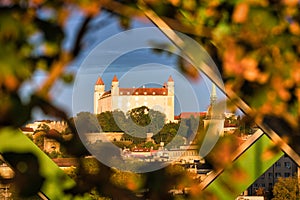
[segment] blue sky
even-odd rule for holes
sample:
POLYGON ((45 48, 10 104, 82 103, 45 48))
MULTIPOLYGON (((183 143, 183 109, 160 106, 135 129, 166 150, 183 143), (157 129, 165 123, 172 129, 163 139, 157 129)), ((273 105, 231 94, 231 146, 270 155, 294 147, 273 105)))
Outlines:
MULTIPOLYGON (((165 53, 156 53, 150 48, 139 49, 131 51, 121 55, 118 55, 120 51, 120 44, 116 44, 106 48, 97 49, 97 47, 109 38, 123 31, 120 27, 118 21, 104 12, 102 12, 101 16, 94 20, 93 24, 100 24, 98 29, 96 25, 93 30, 88 33, 85 39, 85 47, 78 58, 68 67, 68 71, 76 74, 75 84, 71 85, 66 85, 60 82, 56 83, 52 91, 52 95, 54 104, 62 108, 71 116, 79 112, 84 111, 93 112, 93 86, 98 76, 102 75, 107 89, 109 89, 112 78, 115 74, 120 78, 120 87, 140 87, 146 83, 152 82, 157 86, 161 86, 168 78, 171 74, 175 82, 175 90, 177 101, 175 108, 175 114, 186 111, 202 111, 206 110, 209 104, 209 98, 211 86, 211 82, 206 77, 201 74, 202 79, 198 81, 192 81, 183 76, 178 69, 176 60, 176 56, 165 53), (110 57, 119 56, 109 64, 110 57)), ((63 47, 69 50, 75 37, 74 34, 82 21, 80 14, 74 13, 68 22, 65 29, 67 36, 63 47)), ((33 80, 24 87, 22 92, 26 97, 26 91, 36 88, 46 76, 43 72, 37 72, 33 78, 33 80)), ((149 22, 134 20, 132 24, 132 28, 153 27, 153 25, 149 22)), ((133 43, 138 43, 139 39, 145 37, 145 35, 138 36, 136 41, 124 41, 124 46, 129 46, 133 43)), ((158 37, 160 41, 154 40, 148 42, 168 42, 167 38, 162 34, 158 37)), ((48 118, 35 110, 34 119, 48 118)), ((224 99, 224 95, 217 90, 219 98, 224 99)))

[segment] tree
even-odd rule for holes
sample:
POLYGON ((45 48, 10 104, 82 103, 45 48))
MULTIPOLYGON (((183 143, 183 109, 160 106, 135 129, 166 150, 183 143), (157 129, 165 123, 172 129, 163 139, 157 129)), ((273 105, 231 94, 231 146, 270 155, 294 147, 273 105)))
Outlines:
POLYGON ((47 133, 49 132, 50 128, 47 124, 43 123, 41 125, 40 123, 35 131, 43 131, 47 133))
POLYGON ((39 131, 35 133, 33 139, 35 140, 33 140, 34 142, 39 148, 43 150, 44 148, 44 139, 47 133, 44 131, 39 131))
POLYGON ((122 132, 122 129, 120 129, 124 126, 126 117, 122 111, 116 111, 110 112, 112 111, 105 111, 107 112, 103 112, 97 115, 97 118, 102 131, 107 132, 122 132))
POLYGON ((299 188, 300 186, 297 176, 292 176, 294 177, 286 177, 288 178, 279 177, 277 181, 274 186, 273 191, 274 198, 271 199, 273 200, 291 200, 289 199, 299 200, 300 198, 299 188))
POLYGON ((168 144, 173 138, 177 133, 179 126, 177 123, 170 122, 170 123, 165 124, 159 132, 152 137, 157 144, 161 143, 159 142, 165 142, 163 143, 168 144))
POLYGON ((135 141, 138 137, 140 141, 144 141, 146 138, 146 134, 148 133, 152 133, 156 134, 164 125, 165 121, 165 115, 162 113, 158 111, 150 109, 149 108, 145 106, 141 106, 128 111, 126 114, 127 118, 126 122, 122 128, 121 128, 127 135, 131 135, 134 139, 135 141))
POLYGON ((127 112, 127 118, 132 119, 133 122, 139 126, 145 127, 146 126, 150 124, 151 120, 149 114, 149 108, 145 106, 141 106, 141 107, 134 108, 131 110, 127 112))
POLYGON ((79 133, 85 133, 96 132, 100 132, 100 127, 97 119, 95 115, 88 112, 81 112, 79 113, 78 113, 74 121, 75 121, 76 128, 79 133))

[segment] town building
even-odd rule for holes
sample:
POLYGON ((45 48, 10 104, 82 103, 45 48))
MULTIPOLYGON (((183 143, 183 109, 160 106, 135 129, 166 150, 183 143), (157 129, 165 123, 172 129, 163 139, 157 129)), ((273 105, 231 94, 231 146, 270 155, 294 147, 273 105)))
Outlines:
POLYGON ((40 129, 44 126, 50 127, 48 128, 50 129, 54 129, 58 131, 59 132, 63 132, 68 126, 66 122, 65 121, 61 121, 43 120, 39 120, 41 121, 36 121, 32 123, 27 124, 25 128, 24 126, 21 130, 24 132, 28 132, 33 130, 33 132, 40 129), (24 131, 22 130, 23 128, 24 130, 24 131))
POLYGON ((125 88, 119 87, 119 81, 116 75, 115 75, 112 80, 111 86, 110 90, 105 91, 105 85, 101 77, 98 78, 95 84, 94 89, 94 113, 99 114, 103 112, 110 111, 119 110, 125 113, 130 110, 137 107, 146 106, 150 109, 156 110, 161 112, 166 115, 166 121, 174 121, 174 79, 170 76, 167 82, 160 88, 147 88, 144 86, 141 88, 125 88))
POLYGON ((287 178, 296 175, 297 177, 298 168, 297 164, 289 157, 286 154, 283 156, 273 165, 249 187, 247 191, 249 195, 256 195, 256 191, 260 188, 263 189, 266 194, 264 195, 268 198, 266 199, 271 199, 270 197, 272 194, 272 190, 278 178, 281 177, 287 178))
POLYGON ((108 142, 121 141, 123 137, 124 133, 122 132, 107 132, 103 133, 87 133, 85 134, 86 142, 90 144, 93 144, 99 142, 108 142))

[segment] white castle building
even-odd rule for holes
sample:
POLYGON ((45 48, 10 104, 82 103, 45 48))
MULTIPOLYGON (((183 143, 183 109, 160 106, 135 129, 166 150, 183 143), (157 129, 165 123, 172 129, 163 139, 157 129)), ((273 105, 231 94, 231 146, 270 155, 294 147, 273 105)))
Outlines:
POLYGON ((103 112, 110 111, 119 110, 125 113, 130 110, 137 107, 146 106, 150 109, 156 110, 161 112, 166 115, 166 121, 174 121, 174 81, 170 75, 168 82, 164 84, 162 88, 147 88, 143 86, 142 88, 123 88, 119 87, 119 82, 116 75, 112 78, 111 89, 105 92, 105 85, 100 76, 95 83, 94 90, 94 113, 99 114, 103 112))

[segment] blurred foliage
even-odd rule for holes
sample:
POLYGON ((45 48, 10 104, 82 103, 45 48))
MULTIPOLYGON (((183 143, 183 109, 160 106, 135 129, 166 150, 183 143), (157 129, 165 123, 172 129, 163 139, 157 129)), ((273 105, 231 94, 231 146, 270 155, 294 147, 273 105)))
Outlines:
MULTIPOLYGON (((218 66, 225 84, 225 89, 233 91, 253 109, 253 115, 257 121, 262 121, 267 125, 272 128, 277 125, 286 127, 279 134, 288 138, 292 147, 299 153, 297 146, 291 142, 298 140, 300 135, 299 118, 300 111, 299 106, 300 98, 299 93, 300 77, 299 79, 300 32, 300 6, 299 1, 293 0, 278 0, 280 1, 266 0, 259 1, 253 0, 236 1, 210 0, 198 1, 194 0, 184 1, 171 0, 162 2, 153 0, 155 1, 145 1, 147 5, 153 9, 157 15, 163 18, 171 18, 176 21, 178 27, 185 27, 177 30, 188 33, 206 49, 218 66), (278 119, 275 124, 273 119, 278 119), (267 121, 265 117, 272 119, 267 121)), ((164 21, 171 27, 176 27, 167 20, 164 21)), ((185 67, 183 64, 183 70, 185 73, 185 67)))
MULTIPOLYGON (((299 141, 300 133, 299 113, 300 91, 299 87, 300 83, 300 5, 298 0, 245 0, 241 1, 207 0, 200 1, 192 0, 187 1, 173 0, 146 0, 146 5, 151 8, 174 29, 189 34, 206 49, 218 66, 225 83, 225 87, 234 91, 254 109, 253 117, 264 122, 284 136, 294 149, 300 152, 295 141, 299 141)), ((114 13, 119 17, 120 25, 125 28, 130 27, 132 18, 141 16, 141 11, 136 8, 139 2, 126 0, 120 1, 72 0, 67 1, 55 0, 51 1, 39 0, 8 0, 0 2, 0 114, 0 128, 9 127, 20 127, 30 120, 33 108, 40 108, 45 114, 60 118, 68 122, 70 129, 67 133, 74 133, 72 137, 59 140, 69 154, 79 157, 88 153, 81 143, 72 122, 64 112, 53 104, 50 91, 54 83, 59 80, 69 83, 73 79, 72 75, 64 72, 69 63, 78 56, 84 46, 83 38, 89 29, 90 21, 99 15, 103 9, 114 13), (64 49, 62 44, 66 36, 64 29, 70 14, 75 11, 81 13, 83 20, 78 31, 74 33, 75 37, 71 50, 64 49), (38 71, 44 71, 47 75, 46 80, 41 83, 39 88, 31 93, 29 101, 23 100, 20 96, 20 91, 26 82, 31 80, 38 71)), ((133 192, 140 187, 134 175, 132 183, 128 177, 128 185, 124 187, 110 182, 111 178, 115 172, 98 162, 97 167, 101 170, 94 172, 86 172, 84 167, 80 168, 76 177, 78 184, 74 189, 64 192, 76 195, 90 192, 94 194, 99 193, 112 198, 123 199, 139 199, 133 192)), ((141 182, 147 190, 143 192, 146 199, 170 199, 175 198, 166 192, 179 180, 183 180, 181 176, 168 173, 168 168, 150 173, 141 182)), ((24 152, 6 152, 5 159, 13 165, 18 160, 27 158, 31 160, 32 169, 26 175, 19 171, 16 176, 21 193, 27 196, 33 194, 39 190, 43 183, 43 178, 37 173, 39 166, 34 155, 29 155, 24 152), (22 180, 30 178, 31 184, 26 184, 22 180)), ((232 151, 225 146, 220 146, 224 159, 232 151)), ((185 70, 185 65, 181 64, 183 71, 192 77, 195 71, 185 70)))

